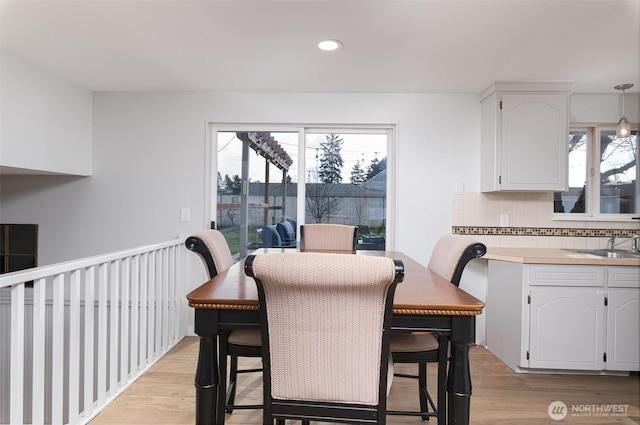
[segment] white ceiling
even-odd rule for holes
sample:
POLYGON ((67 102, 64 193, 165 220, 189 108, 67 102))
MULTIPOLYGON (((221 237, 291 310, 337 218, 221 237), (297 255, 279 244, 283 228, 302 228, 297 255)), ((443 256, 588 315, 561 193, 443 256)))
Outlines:
POLYGON ((93 91, 240 91, 311 92, 424 92, 479 93, 495 81, 538 80, 574 80, 574 93, 613 93, 616 84, 631 82, 636 86, 628 92, 638 92, 640 81, 640 1, 450 0, 326 1, 300 0, 295 1, 141 0, 0 1, 0 40, 2 48, 48 71, 93 91), (323 38, 337 38, 345 45, 333 54, 316 50, 315 43, 323 38))

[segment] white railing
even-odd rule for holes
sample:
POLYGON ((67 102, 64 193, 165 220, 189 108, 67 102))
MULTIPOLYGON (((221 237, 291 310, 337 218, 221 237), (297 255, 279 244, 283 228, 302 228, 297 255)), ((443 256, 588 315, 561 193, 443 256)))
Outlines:
POLYGON ((21 424, 85 424, 92 418, 184 336, 187 308, 184 286, 184 238, 165 243, 6 274, 0 278, 0 423, 21 424))

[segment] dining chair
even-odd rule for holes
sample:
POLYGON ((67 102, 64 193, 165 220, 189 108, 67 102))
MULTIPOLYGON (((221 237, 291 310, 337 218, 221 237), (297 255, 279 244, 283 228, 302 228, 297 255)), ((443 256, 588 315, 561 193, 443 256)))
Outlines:
MULTIPOLYGON (((446 423, 446 384, 449 342, 446 336, 428 332, 417 333, 397 333, 393 332, 391 340, 391 352, 394 363, 418 363, 418 375, 396 373, 396 377, 417 379, 420 404, 420 411, 386 411, 390 415, 413 416, 421 416, 423 420, 427 420, 431 417, 437 417, 438 424, 442 425, 446 423), (437 395, 437 408, 427 388, 427 364, 431 362, 438 362, 437 395)), ((486 246, 469 236, 463 235, 443 235, 437 242, 432 252, 428 265, 428 269, 446 279, 454 285, 458 287, 464 270, 471 260, 483 256, 486 252, 486 246)))
POLYGON ((300 248, 308 250, 345 251, 355 251, 357 244, 357 227, 338 224, 319 223, 317 224, 305 224, 300 226, 300 248))
MULTIPOLYGON (((220 370, 227 371, 227 354, 230 358, 230 369, 228 390, 226 383, 226 373, 221 376, 220 388, 226 391, 225 398, 219 397, 218 414, 219 418, 218 423, 223 423, 225 413, 231 414, 234 409, 260 409, 263 405, 235 405, 235 398, 237 386, 237 374, 242 373, 262 372, 261 368, 243 369, 238 369, 238 357, 261 357, 261 333, 259 329, 236 329, 224 335, 224 344, 220 341, 220 370)), ((198 254, 204 264, 210 278, 228 269, 234 262, 227 242, 222 233, 214 229, 201 231, 190 236, 185 241, 186 248, 198 254)))
POLYGON ((302 420, 303 425, 315 421, 386 424, 386 399, 393 375, 393 368, 389 354, 390 328, 395 287, 403 278, 403 262, 388 258, 312 252, 288 253, 249 255, 245 262, 245 273, 255 279, 257 285, 262 328, 263 390, 264 407, 262 423, 272 425, 274 419, 281 422, 286 419, 302 420))
POLYGON ((266 248, 277 247, 282 247, 282 240, 280 235, 277 230, 276 225, 268 224, 263 226, 260 230, 259 234, 262 241, 262 246, 266 248))

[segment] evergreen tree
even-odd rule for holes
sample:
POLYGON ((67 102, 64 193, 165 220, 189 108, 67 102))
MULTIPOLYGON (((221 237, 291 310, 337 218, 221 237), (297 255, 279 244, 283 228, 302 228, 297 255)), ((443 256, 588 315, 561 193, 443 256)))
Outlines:
POLYGON ((232 178, 227 174, 224 179, 225 185, 225 191, 228 193, 237 194, 235 195, 240 194, 242 185, 241 180, 241 179, 238 175, 234 175, 232 178))
POLYGON ((352 168, 350 180, 351 184, 359 185, 366 181, 367 175, 361 164, 360 160, 358 159, 352 168))
POLYGON ((366 178, 368 180, 372 178, 378 174, 385 169, 386 169, 387 159, 385 156, 382 160, 378 160, 377 158, 374 158, 371 162, 368 168, 366 178))
POLYGON ((330 134, 325 136, 327 140, 321 144, 323 152, 323 156, 320 160, 319 175, 320 181, 323 183, 339 183, 342 181, 341 172, 343 164, 343 160, 341 156, 341 148, 344 140, 337 134, 330 134))
POLYGON ((217 174, 217 191, 219 194, 222 193, 224 186, 224 181, 219 171, 217 174))

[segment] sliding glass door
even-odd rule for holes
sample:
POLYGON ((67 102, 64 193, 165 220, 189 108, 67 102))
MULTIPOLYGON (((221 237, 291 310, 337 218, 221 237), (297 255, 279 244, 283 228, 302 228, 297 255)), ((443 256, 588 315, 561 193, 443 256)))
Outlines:
MULTIPOLYGON (((212 167, 215 185, 212 189, 212 221, 225 236, 235 257, 239 259, 257 248, 274 244, 269 232, 283 229, 283 222, 288 221, 297 233, 298 225, 306 223, 337 223, 359 226, 359 249, 390 249, 389 238, 391 234, 386 212, 391 211, 388 194, 389 169, 393 169, 392 128, 351 127, 347 128, 298 128, 283 130, 274 125, 272 131, 251 131, 241 128, 217 129, 212 132, 214 153, 212 167)), ((282 237, 279 243, 285 244, 282 237)))
POLYGON ((305 133, 306 176, 305 181, 305 214, 304 219, 306 223, 333 223, 359 226, 360 239, 359 248, 378 249, 385 250, 386 235, 387 173, 388 154, 387 156, 388 136, 386 132, 367 132, 363 129, 349 129, 326 131, 310 129, 305 133))
POLYGON ((217 229, 224 233, 233 255, 242 258, 253 249, 262 245, 261 231, 265 225, 275 225, 283 220, 297 217, 297 188, 295 182, 297 171, 298 132, 238 131, 220 131, 216 133, 217 147, 217 177, 215 221, 217 229))

